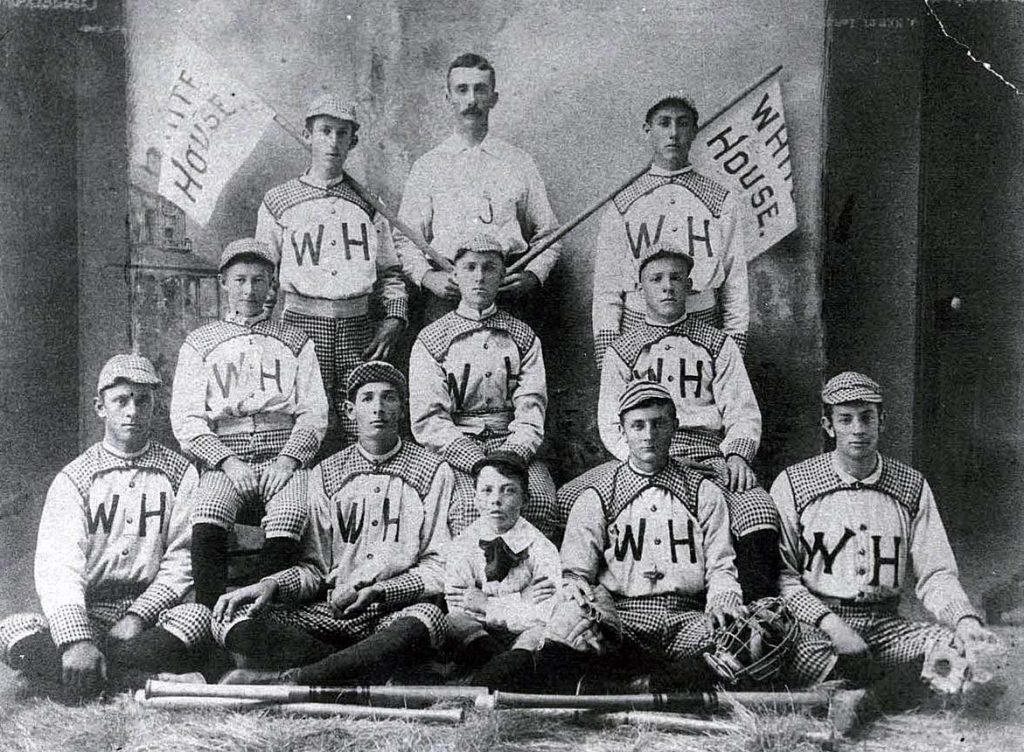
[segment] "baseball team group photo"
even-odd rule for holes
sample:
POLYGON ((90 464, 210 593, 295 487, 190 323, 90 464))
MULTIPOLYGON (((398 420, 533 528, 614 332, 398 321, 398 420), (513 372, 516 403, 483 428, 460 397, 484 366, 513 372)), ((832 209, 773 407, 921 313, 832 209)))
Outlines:
MULTIPOLYGON (((51 208, 70 201, 75 270, 69 307, 41 293, 43 269, 3 288, 21 341, 48 342, 57 369, 12 395, 59 384, 36 412, 10 411, 1 484, 7 594, 0 603, 0 728, 11 749, 663 749, 1010 749, 1016 739, 1024 565, 1019 553, 1020 410, 1024 346, 1018 335, 1019 137, 1002 126, 1019 112, 1020 61, 994 52, 1024 21, 1013 5, 854 1, 642 7, 638 5, 301 2, 269 17, 271 3, 125 2, 44 9, 13 2, 7 12, 25 58, 8 72, 74 103, 77 137, 29 136, 11 163, 26 175, 33 148, 73 149, 72 182, 47 179, 51 208), (32 49, 67 44, 77 65, 30 63, 32 49)), ((10 385, 29 368, 16 346, 5 364, 10 385)), ((0 111, 23 114, 35 106, 0 97, 0 111)), ((60 119, 41 93, 38 112, 60 119)))

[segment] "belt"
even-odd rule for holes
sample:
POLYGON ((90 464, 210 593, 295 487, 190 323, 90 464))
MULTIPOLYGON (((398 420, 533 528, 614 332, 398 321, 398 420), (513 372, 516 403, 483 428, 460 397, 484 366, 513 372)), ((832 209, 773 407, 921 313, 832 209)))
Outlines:
POLYGON ((369 297, 365 295, 344 299, 329 299, 310 297, 295 292, 285 291, 284 296, 284 310, 307 315, 328 318, 350 318, 367 314, 369 307, 369 297))
POLYGON ((817 596, 820 601, 831 610, 838 612, 844 612, 848 615, 862 614, 897 613, 900 601, 900 597, 892 597, 881 600, 870 601, 858 599, 847 599, 822 596, 817 596))
POLYGON ((277 412, 271 413, 260 413, 252 416, 232 418, 223 418, 217 421, 215 431, 218 436, 225 436, 237 434, 249 434, 272 430, 285 429, 291 430, 295 423, 295 419, 293 415, 277 412))

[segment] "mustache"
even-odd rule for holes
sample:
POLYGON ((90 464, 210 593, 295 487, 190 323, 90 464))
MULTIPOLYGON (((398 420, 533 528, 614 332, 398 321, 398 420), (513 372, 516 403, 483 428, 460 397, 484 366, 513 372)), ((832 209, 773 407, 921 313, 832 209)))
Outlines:
POLYGON ((473 114, 481 114, 481 110, 474 105, 470 105, 461 112, 462 115, 473 114))

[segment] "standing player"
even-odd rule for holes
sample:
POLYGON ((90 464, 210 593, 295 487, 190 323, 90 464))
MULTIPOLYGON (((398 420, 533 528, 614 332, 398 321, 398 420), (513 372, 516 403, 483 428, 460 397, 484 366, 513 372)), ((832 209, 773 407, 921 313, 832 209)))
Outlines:
POLYGON ((522 515, 548 536, 554 523, 555 487, 547 468, 534 458, 543 439, 547 400, 546 377, 541 344, 531 327, 494 305, 505 271, 505 251, 499 239, 483 234, 461 245, 455 254, 454 278, 462 296, 458 307, 421 331, 410 354, 410 412, 413 434, 420 443, 443 456, 455 469, 456 487, 449 522, 455 536, 478 517, 471 469, 492 450, 501 449, 517 453, 529 467, 529 495, 522 515))
POLYGON ((221 255, 219 280, 229 302, 225 319, 202 326, 190 333, 180 348, 173 387, 170 414, 172 429, 183 450, 200 461, 202 472, 193 505, 192 559, 197 601, 211 608, 226 588, 228 535, 243 504, 263 506, 266 540, 260 555, 262 572, 279 571, 294 559, 308 513, 302 467, 312 461, 327 427, 327 404, 313 343, 301 329, 270 321, 264 305, 275 274, 277 256, 268 245, 250 238, 230 242, 221 255))
POLYGON ((214 635, 229 651, 243 655, 266 670, 236 670, 221 680, 230 683, 277 682, 307 684, 325 684, 382 680, 403 664, 416 662, 447 639, 446 619, 433 601, 443 592, 442 549, 450 540, 445 522, 453 484, 451 468, 437 456, 399 438, 407 382, 397 368, 377 360, 359 366, 350 373, 345 410, 358 427, 358 443, 322 461, 309 475, 311 520, 303 539, 301 561, 293 566, 224 596, 215 607, 214 635))
POLYGON ((570 514, 561 553, 565 586, 547 631, 547 641, 532 667, 534 656, 509 654, 503 665, 493 661, 490 673, 476 678, 493 687, 512 689, 534 682, 572 684, 599 655, 610 652, 619 665, 657 665, 662 678, 671 682, 705 682, 714 678, 701 655, 712 643, 713 631, 742 614, 740 586, 736 578, 726 505, 720 488, 694 470, 671 461, 668 451, 676 425, 674 401, 665 386, 637 379, 618 400, 620 426, 629 448, 628 459, 607 467, 578 498, 570 514))
POLYGON ((759 486, 751 465, 760 441, 761 415, 741 355, 732 338, 687 311, 693 260, 681 249, 663 241, 642 250, 639 261, 638 278, 646 316, 610 346, 603 361, 598 418, 600 435, 607 449, 622 462, 628 457, 629 449, 614 407, 632 379, 648 379, 665 385, 673 396, 678 422, 669 453, 686 461, 711 464, 724 487, 736 552, 736 563, 746 602, 778 594, 778 519, 770 496, 759 486))
POLYGON ((473 466, 479 517, 454 540, 446 555, 445 593, 449 611, 449 624, 457 651, 457 661, 473 668, 480 667, 506 649, 533 651, 539 648, 555 602, 554 596, 561 586, 561 564, 556 546, 520 514, 528 489, 528 468, 519 455, 501 450, 492 452, 473 466))
POLYGON ((36 678, 61 681, 76 694, 88 694, 101 690, 106 682, 118 687, 133 673, 182 672, 195 669, 197 650, 209 640, 210 611, 191 601, 192 580, 189 553, 189 506, 197 481, 196 471, 183 456, 150 440, 155 387, 162 383, 150 361, 140 356, 123 354, 112 357, 100 372, 93 406, 104 425, 104 437, 63 469, 50 486, 42 512, 35 559, 35 583, 43 614, 19 613, 0 621, 0 657, 7 666, 36 678))
POLYGON ((592 314, 596 354, 599 366, 610 343, 644 319, 644 302, 636 285, 638 266, 645 250, 661 240, 685 249, 693 262, 687 308, 692 317, 726 331, 744 351, 749 319, 747 261, 735 201, 726 188, 694 170, 689 163, 689 150, 698 128, 698 112, 689 100, 682 96, 667 96, 654 103, 646 113, 644 128, 652 151, 652 166, 648 172, 616 196, 604 214, 597 241, 592 314))
MULTIPOLYGON (((557 220, 549 204, 544 184, 530 155, 489 133, 489 114, 498 101, 495 72, 488 60, 470 52, 454 59, 448 68, 445 97, 453 114, 454 134, 415 162, 406 183, 399 214, 400 219, 417 230, 443 255, 452 260, 462 240, 473 235, 486 233, 503 239, 513 260, 557 228, 557 220)), ((426 258, 404 237, 395 240, 404 265, 411 270, 412 280, 430 292, 426 316, 431 322, 455 307, 459 299, 458 286, 450 273, 431 268, 426 258)), ((520 271, 507 274, 501 283, 501 304, 507 308, 525 300, 544 282, 558 259, 559 245, 555 244, 520 271)))
POLYGON ((285 322, 306 332, 313 341, 335 420, 341 423, 340 431, 332 431, 332 440, 341 438, 342 446, 355 440, 354 426, 344 418, 342 408, 347 375, 361 360, 387 358, 407 321, 407 294, 388 222, 344 182, 344 164, 350 150, 357 145, 359 124, 353 104, 333 95, 323 95, 312 102, 306 112, 305 135, 311 151, 308 172, 268 191, 258 212, 256 238, 268 244, 280 260, 280 286, 285 322), (372 316, 371 299, 376 284, 385 317, 375 324, 372 316))
POLYGON ((782 593, 795 615, 810 627, 796 649, 795 679, 804 684, 826 679, 835 668, 835 674, 873 679, 883 671, 909 668, 918 673, 931 650, 947 651, 950 643, 969 656, 975 645, 995 641, 959 584, 957 566, 928 483, 918 471, 878 452, 878 439, 884 425, 881 388, 875 381, 860 373, 844 371, 827 382, 822 391, 822 427, 835 442, 835 450, 791 466, 778 477, 770 490, 782 518, 782 593), (916 579, 916 595, 941 624, 913 623, 898 615, 901 588, 911 571, 916 579))

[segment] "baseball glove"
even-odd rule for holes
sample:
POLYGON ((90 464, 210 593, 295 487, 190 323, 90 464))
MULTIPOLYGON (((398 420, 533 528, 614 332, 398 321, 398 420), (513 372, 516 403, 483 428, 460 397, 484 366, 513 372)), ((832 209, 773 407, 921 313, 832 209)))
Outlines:
POLYGON ((704 655, 706 661, 719 677, 729 684, 765 682, 781 672, 795 642, 798 631, 797 621, 788 608, 780 598, 764 598, 749 605, 749 615, 736 620, 727 627, 714 632, 712 646, 704 655))
POLYGON ((945 696, 956 696, 968 689, 975 680, 973 663, 964 649, 959 639, 955 637, 939 638, 932 644, 925 657, 921 677, 935 693, 945 696))

